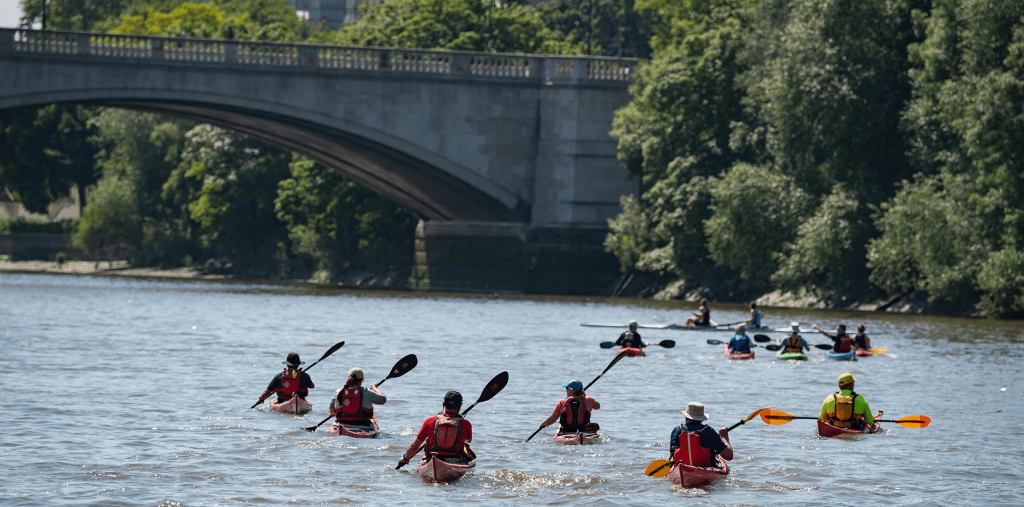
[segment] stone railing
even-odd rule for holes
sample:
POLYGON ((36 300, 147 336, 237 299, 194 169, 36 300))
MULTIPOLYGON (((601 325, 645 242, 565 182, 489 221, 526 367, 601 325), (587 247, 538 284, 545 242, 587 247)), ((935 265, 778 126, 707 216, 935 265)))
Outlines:
POLYGON ((292 68, 298 71, 321 70, 341 70, 383 73, 415 73, 433 75, 469 76, 506 80, 538 80, 551 83, 564 82, 581 82, 625 86, 631 81, 631 74, 639 60, 630 58, 589 57, 404 49, 391 48, 274 43, 269 42, 163 37, 66 31, 49 31, 0 28, 0 53, 30 53, 39 55, 135 61, 214 64, 226 66, 292 68))

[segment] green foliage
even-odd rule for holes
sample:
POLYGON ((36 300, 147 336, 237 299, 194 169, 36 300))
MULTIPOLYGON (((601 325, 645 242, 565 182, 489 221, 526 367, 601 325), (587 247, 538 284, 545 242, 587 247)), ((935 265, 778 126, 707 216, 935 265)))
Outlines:
POLYGON ((183 37, 214 37, 245 40, 269 40, 287 42, 301 42, 310 32, 305 22, 297 18, 295 11, 282 0, 260 0, 255 2, 236 0, 216 0, 208 4, 181 2, 162 2, 158 4, 136 4, 111 31, 115 33, 126 33, 183 37))
POLYGON ((128 181, 117 177, 106 177, 101 180, 92 194, 93 205, 86 207, 83 211, 78 230, 73 239, 73 243, 75 247, 86 252, 96 252, 104 249, 118 251, 116 258, 131 257, 141 240, 143 219, 133 187, 128 181))
POLYGON ((549 29, 565 34, 567 43, 583 49, 586 54, 646 58, 651 55, 650 38, 658 17, 653 11, 639 11, 635 9, 634 0, 549 0, 536 6, 549 29))
POLYGON ((811 197, 796 185, 794 180, 781 172, 767 167, 740 163, 733 167, 712 185, 711 192, 714 202, 711 206, 712 216, 705 224, 709 256, 719 265, 738 271, 743 279, 756 288, 768 287, 769 278, 777 269, 778 261, 771 253, 781 251, 784 244, 794 239, 798 227, 812 208, 811 197))
POLYGON ((68 234, 73 233, 77 230, 79 219, 66 219, 54 222, 42 222, 28 221, 23 218, 16 218, 12 220, 0 220, 0 232, 23 233, 35 233, 68 234))
POLYGON ((56 254, 54 258, 55 263, 58 268, 62 268, 67 261, 67 254, 62 251, 56 254))
POLYGON ((1003 249, 989 257, 982 267, 978 275, 978 283, 982 293, 982 297, 978 307, 984 314, 995 316, 1017 318, 1024 317, 1024 252, 1014 249, 1003 249))
POLYGON ((613 254, 619 259, 622 272, 627 273, 634 269, 641 257, 647 253, 654 242, 651 219, 634 196, 622 196, 620 203, 624 211, 615 218, 608 221, 609 232, 604 241, 604 247, 606 251, 613 254))
POLYGON ((20 0, 23 14, 20 23, 22 27, 28 27, 42 19, 44 4, 46 9, 46 29, 79 30, 94 30, 102 26, 106 20, 116 16, 123 10, 129 0, 20 0))
POLYGON ((312 40, 336 44, 483 51, 488 51, 488 33, 491 41, 490 50, 498 52, 570 54, 583 52, 583 47, 566 42, 563 34, 547 27, 537 10, 530 6, 517 3, 491 7, 478 0, 382 0, 378 2, 364 2, 361 6, 362 18, 336 32, 315 35, 312 40))

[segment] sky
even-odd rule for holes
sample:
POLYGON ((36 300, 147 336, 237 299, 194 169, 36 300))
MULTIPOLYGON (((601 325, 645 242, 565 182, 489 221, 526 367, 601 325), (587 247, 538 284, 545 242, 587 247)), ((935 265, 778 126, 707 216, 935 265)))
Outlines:
POLYGON ((20 4, 20 0, 0 0, 0 27, 9 28, 13 28, 17 26, 22 13, 20 4))

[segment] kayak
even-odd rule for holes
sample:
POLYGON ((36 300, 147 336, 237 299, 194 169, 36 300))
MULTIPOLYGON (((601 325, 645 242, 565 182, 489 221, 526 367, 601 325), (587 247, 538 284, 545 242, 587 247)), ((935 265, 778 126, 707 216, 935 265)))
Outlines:
POLYGON ((447 458, 458 461, 449 462, 444 459, 431 455, 424 458, 417 467, 417 471, 423 479, 433 483, 453 482, 475 467, 475 459, 467 462, 462 461, 457 458, 447 458))
POLYGON ((872 351, 863 349, 859 349, 855 351, 857 357, 869 357, 873 355, 874 355, 872 351))
POLYGON ((851 351, 843 353, 828 351, 826 354, 829 359, 841 361, 856 361, 856 356, 855 351, 851 351))
POLYGON ((754 359, 755 355, 753 351, 749 352, 730 353, 729 350, 728 343, 725 346, 725 356, 730 359, 743 360, 749 360, 754 359))
POLYGON ((801 352, 785 352, 781 350, 777 352, 776 357, 783 360, 806 360, 807 356, 801 352))
POLYGON ((378 426, 375 417, 369 421, 373 424, 369 426, 349 424, 340 424, 336 422, 331 426, 328 432, 328 436, 345 436, 355 438, 375 438, 379 435, 378 426))
POLYGON ((305 399, 294 395, 292 398, 282 402, 273 401, 268 403, 271 410, 291 414, 304 414, 310 411, 313 405, 305 399))
POLYGON ((627 352, 627 356, 633 357, 636 356, 645 356, 645 351, 641 348, 620 348, 617 353, 627 352))
POLYGON ((817 422, 818 434, 822 437, 833 437, 845 434, 871 434, 875 433, 879 430, 880 424, 876 423, 871 427, 859 430, 840 428, 818 420, 817 422))
POLYGON ((672 469, 666 477, 671 482, 676 485, 687 488, 698 487, 706 485, 715 480, 728 478, 729 468, 726 462, 720 458, 717 459, 721 467, 696 467, 685 465, 681 462, 677 463, 672 469))
POLYGON ((579 445, 596 443, 600 436, 600 432, 581 432, 577 433, 573 433, 557 434, 553 437, 556 444, 565 445, 579 445))

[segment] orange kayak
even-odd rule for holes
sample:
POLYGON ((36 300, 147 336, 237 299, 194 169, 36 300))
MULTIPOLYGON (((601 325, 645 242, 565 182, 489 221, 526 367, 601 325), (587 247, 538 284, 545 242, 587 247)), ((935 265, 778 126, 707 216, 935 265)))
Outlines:
POLYGON ((433 483, 442 483, 455 481, 471 470, 475 467, 475 460, 467 461, 459 461, 449 462, 432 455, 423 459, 417 467, 417 471, 423 479, 433 483))
POLYGON ((281 402, 273 401, 268 403, 271 410, 290 414, 304 414, 309 412, 313 405, 305 399, 298 396, 294 396, 291 398, 281 402))
POLYGON ((328 432, 328 436, 345 436, 355 438, 375 438, 379 435, 377 422, 374 416, 370 421, 372 426, 366 426, 346 424, 340 424, 336 422, 331 426, 328 432))
POLYGON ((556 444, 565 445, 579 445, 596 443, 596 442, 600 436, 599 432, 581 432, 577 433, 573 433, 557 434, 553 437, 556 444))
POLYGON ((725 356, 730 359, 743 360, 750 360, 755 358, 755 355, 753 351, 749 352, 744 352, 730 353, 728 343, 725 346, 725 356))
POLYGON ((837 427, 821 421, 817 421, 818 435, 824 437, 834 437, 846 434, 871 434, 875 433, 879 430, 880 424, 876 423, 872 426, 861 430, 857 430, 837 427))
POLYGON ((632 357, 637 356, 645 356, 645 351, 641 348, 620 348, 617 352, 617 354, 626 351, 628 356, 632 357))
POLYGON ((675 465, 666 477, 670 482, 676 485, 687 488, 704 486, 715 480, 728 478, 729 468, 726 461, 718 457, 719 467, 697 467, 686 465, 680 462, 675 465))

